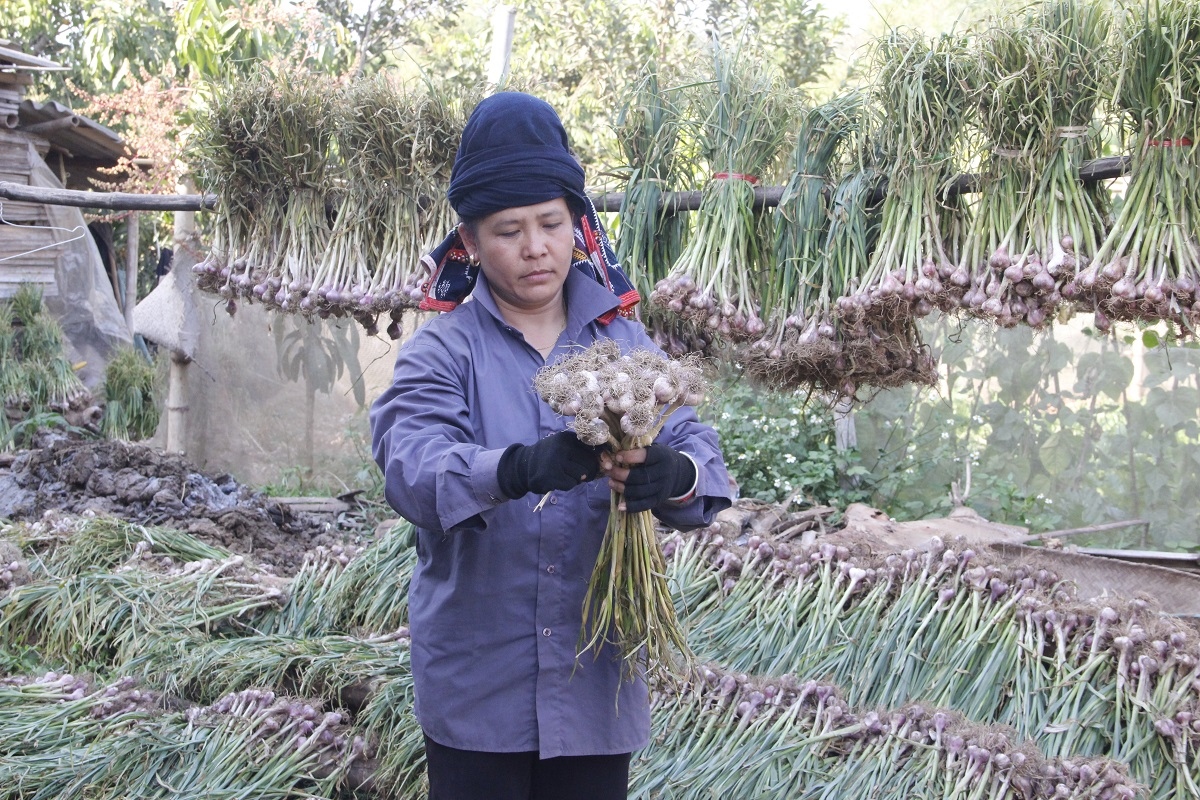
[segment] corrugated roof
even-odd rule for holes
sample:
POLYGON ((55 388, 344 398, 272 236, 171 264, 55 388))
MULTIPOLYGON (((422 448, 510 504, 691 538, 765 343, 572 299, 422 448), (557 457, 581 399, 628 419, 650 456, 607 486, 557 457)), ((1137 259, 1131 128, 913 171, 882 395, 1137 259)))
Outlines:
POLYGON ((55 101, 37 102, 25 98, 18 107, 19 123, 17 130, 58 120, 71 120, 62 127, 32 131, 52 144, 66 150, 74 157, 107 160, 114 163, 123 155, 132 155, 118 134, 112 130, 86 117, 77 114, 69 108, 55 101))

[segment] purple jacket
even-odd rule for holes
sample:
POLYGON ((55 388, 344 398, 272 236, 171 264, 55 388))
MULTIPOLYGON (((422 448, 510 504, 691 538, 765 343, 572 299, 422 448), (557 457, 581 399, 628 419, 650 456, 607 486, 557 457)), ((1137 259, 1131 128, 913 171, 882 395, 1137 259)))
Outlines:
MULTIPOLYGON (((553 495, 538 514, 532 510, 540 498, 532 494, 512 501, 502 498, 495 473, 502 451, 513 442, 531 443, 568 426, 532 389, 533 376, 545 363, 539 353, 502 319, 481 275, 472 300, 426 323, 399 350, 392 385, 373 403, 371 418, 374 457, 384 473, 388 503, 417 527, 418 562, 411 581, 409 600, 416 715, 426 734, 441 744, 461 749, 496 752, 539 751, 542 757, 632 752, 648 743, 649 730, 648 692, 642 681, 620 683, 620 660, 607 651, 594 660, 590 652, 577 660, 584 595, 608 520, 609 490, 604 478, 553 495)), ((731 502, 728 478, 715 432, 685 407, 672 415, 658 440, 694 457, 699 472, 695 499, 681 506, 654 510, 665 523, 684 530, 706 525, 731 502)), ((617 297, 575 269, 570 271, 566 285, 569 318, 549 360, 601 338, 616 339, 625 351, 636 347, 655 349, 640 323, 619 317, 605 327, 594 320, 617 306, 617 297)))

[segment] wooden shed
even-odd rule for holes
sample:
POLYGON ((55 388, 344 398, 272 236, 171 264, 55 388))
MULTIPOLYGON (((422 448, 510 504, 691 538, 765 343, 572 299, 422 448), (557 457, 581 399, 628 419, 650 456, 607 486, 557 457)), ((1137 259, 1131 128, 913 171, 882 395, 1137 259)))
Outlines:
MULTIPOLYGON (((0 198, 0 300, 12 296, 23 282, 39 285, 50 311, 57 317, 77 358, 90 363, 89 373, 102 368, 112 347, 132 338, 116 298, 108 269, 79 209, 0 198)), ((48 189, 91 189, 88 179, 98 175, 101 168, 116 166, 127 149, 117 133, 55 101, 34 101, 24 96, 36 72, 62 68, 54 62, 23 53, 0 40, 0 181, 48 189)))

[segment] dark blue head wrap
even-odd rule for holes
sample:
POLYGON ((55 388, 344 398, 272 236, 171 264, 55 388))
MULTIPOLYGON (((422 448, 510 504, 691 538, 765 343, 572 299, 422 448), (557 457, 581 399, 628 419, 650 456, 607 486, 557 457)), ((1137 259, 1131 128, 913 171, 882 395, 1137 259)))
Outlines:
MULTIPOLYGON (((585 193, 585 172, 570 151, 566 132, 555 110, 542 99, 518 92, 503 92, 490 96, 479 103, 466 124, 456 156, 447 196, 452 207, 464 219, 477 219, 503 209, 532 205, 565 196, 571 201, 582 201, 585 193)), ((578 211, 579 202, 572 202, 578 211)))

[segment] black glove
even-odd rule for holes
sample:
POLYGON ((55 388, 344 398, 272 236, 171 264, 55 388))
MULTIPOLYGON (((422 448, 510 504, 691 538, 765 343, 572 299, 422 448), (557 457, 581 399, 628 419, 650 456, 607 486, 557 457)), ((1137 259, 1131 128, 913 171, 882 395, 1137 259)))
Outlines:
POLYGON ((530 492, 544 494, 552 490, 568 490, 583 482, 596 478, 600 470, 598 454, 604 447, 586 445, 579 440, 574 431, 565 430, 540 440, 534 445, 515 444, 508 447, 501 457, 498 467, 498 480, 501 491, 510 499, 516 499, 530 492))
POLYGON ((695 465, 689 457, 665 445, 653 443, 646 448, 646 462, 630 468, 623 497, 627 512, 633 513, 655 508, 671 498, 682 496, 690 490, 697 478, 695 465))

